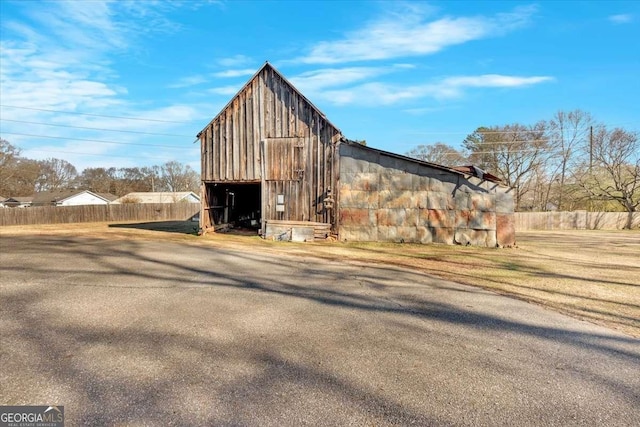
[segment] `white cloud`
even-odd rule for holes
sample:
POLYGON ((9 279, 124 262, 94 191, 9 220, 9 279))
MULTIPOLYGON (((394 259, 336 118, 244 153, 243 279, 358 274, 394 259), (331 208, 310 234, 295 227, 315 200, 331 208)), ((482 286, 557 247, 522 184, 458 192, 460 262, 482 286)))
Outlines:
POLYGON ((110 16, 108 3, 102 1, 94 2, 61 2, 56 4, 57 7, 31 8, 28 13, 37 24, 47 29, 47 33, 58 43, 65 47, 71 46, 89 49, 116 48, 125 48, 128 42, 123 30, 110 16))
POLYGON ((608 17, 609 21, 615 24, 624 24, 633 22, 633 15, 629 14, 616 14, 608 17))
POLYGON ((444 99, 453 99, 462 97, 468 88, 508 88, 523 87, 552 81, 553 77, 545 76, 532 76, 526 77, 490 74, 492 75, 466 76, 453 76, 429 83, 416 85, 403 86, 377 82, 366 83, 347 88, 329 89, 320 90, 314 93, 314 97, 338 105, 355 104, 365 106, 390 105, 409 100, 425 98, 444 99))
MULTIPOLYGON (((87 167, 86 156, 92 157, 94 161, 99 160, 101 165, 106 164, 102 156, 109 157, 109 153, 113 147, 106 144, 90 144, 80 141, 70 141, 59 145, 47 144, 41 144, 36 148, 26 148, 22 153, 25 157, 35 159, 58 158, 63 158, 75 166, 79 172, 87 167), (77 168, 79 164, 83 164, 81 168, 77 168)), ((120 164, 127 159, 118 159, 120 164)))
POLYGON ((222 78, 230 78, 234 77, 251 76, 257 71, 251 68, 247 68, 243 69, 234 69, 218 72, 212 74, 213 77, 222 78))
POLYGON ((112 65, 112 55, 137 51, 139 42, 148 33, 173 31, 177 27, 163 14, 174 5, 168 3, 128 2, 52 2, 39 4, 32 8, 29 2, 16 4, 22 8, 22 18, 3 18, 3 36, 0 42, 0 84, 2 92, 2 135, 23 149, 24 155, 35 158, 56 157, 70 161, 80 170, 91 165, 99 165, 161 162, 158 156, 164 156, 164 161, 186 155, 187 150, 164 149, 73 140, 73 138, 134 143, 172 145, 192 142, 195 134, 193 124, 197 120, 205 123, 213 112, 210 105, 182 104, 178 102, 168 105, 149 105, 132 101, 112 65), (114 130, 179 134, 185 137, 172 138, 120 132, 114 130), (151 119, 156 121, 130 120, 106 116, 110 115, 151 119), (15 135, 20 133, 56 137, 60 139, 15 135), (138 26, 140 17, 148 24, 143 29, 138 26), (36 123, 49 123, 68 127, 40 125, 36 123), (62 111, 93 114, 67 114, 62 111), (20 120, 33 123, 12 122, 7 120, 20 120), (94 129, 79 129, 74 127, 89 127, 94 129))
POLYGON ((200 85, 209 82, 214 78, 230 78, 246 76, 250 76, 254 74, 256 70, 252 69, 233 69, 213 73, 206 75, 195 75, 183 77, 176 82, 167 86, 169 88, 180 89, 200 85))
POLYGON ((224 86, 212 88, 208 89, 207 92, 213 94, 219 95, 232 96, 236 94, 240 89, 243 85, 227 85, 229 86, 224 86))
POLYGON ((393 70, 389 67, 352 67, 348 68, 330 68, 320 69, 303 73, 291 78, 291 82, 304 93, 313 93, 331 87, 336 87, 351 84, 382 75, 393 70))
POLYGON ((404 112, 411 115, 418 116, 430 113, 437 112, 450 109, 455 107, 447 106, 441 106, 437 107, 424 107, 412 108, 401 110, 404 112))
POLYGON ((415 64, 405 63, 396 63, 398 64, 393 64, 393 67, 399 69, 415 69, 416 67, 416 65, 415 64))
POLYGON ((229 70, 221 71, 205 75, 195 75, 183 77, 176 82, 167 86, 169 88, 180 89, 200 85, 209 82, 214 78, 232 78, 236 77, 251 76, 257 71, 253 69, 231 69, 229 70))
POLYGON ((529 86, 535 84, 548 82, 554 79, 548 76, 534 76, 530 77, 512 76, 507 76, 499 74, 484 74, 479 76, 464 76, 448 77, 440 82, 437 86, 446 92, 449 89, 455 90, 470 87, 510 87, 529 86))
POLYGON ((222 58, 218 60, 218 64, 224 67, 240 67, 245 66, 251 63, 252 59, 244 55, 238 54, 231 57, 222 58))
POLYGON ((194 75, 190 76, 184 77, 180 79, 175 83, 171 84, 166 87, 170 88, 184 88, 198 85, 206 82, 210 80, 202 75, 194 75))
POLYGON ((451 46, 479 39, 500 35, 525 25, 537 9, 533 6, 516 8, 513 12, 498 14, 492 17, 447 17, 427 22, 425 14, 414 10, 403 13, 394 13, 366 25, 360 29, 349 33, 341 40, 320 42, 311 47, 309 54, 294 60, 301 63, 314 64, 334 64, 358 61, 377 60, 404 57, 430 55, 451 46))
POLYGON ((126 90, 96 79, 93 75, 101 72, 100 66, 95 64, 84 68, 81 63, 87 53, 80 52, 76 53, 64 50, 41 50, 36 44, 28 42, 24 43, 9 41, 0 43, 1 50, 0 57, 2 64, 0 71, 0 82, 2 86, 3 104, 56 109, 66 106, 86 108, 94 108, 99 104, 113 105, 117 96, 126 93, 126 90))
POLYGON ((64 2, 42 3, 37 7, 24 7, 25 18, 21 21, 11 20, 5 21, 0 55, 3 104, 55 109, 72 108, 85 111, 124 103, 123 97, 128 91, 114 82, 117 73, 111 68, 110 55, 128 49, 140 36, 134 24, 136 18, 146 13, 151 20, 160 21, 160 17, 154 7, 147 11, 139 5, 135 6, 125 2, 113 2, 98 1, 88 2, 64 2))

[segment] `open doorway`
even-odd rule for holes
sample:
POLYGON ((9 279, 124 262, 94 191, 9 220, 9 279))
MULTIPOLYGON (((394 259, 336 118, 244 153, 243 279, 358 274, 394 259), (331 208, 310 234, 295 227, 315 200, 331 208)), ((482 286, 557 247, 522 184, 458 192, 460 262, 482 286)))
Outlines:
POLYGON ((223 226, 236 229, 251 229, 258 230, 261 226, 261 183, 207 183, 206 188, 207 194, 204 203, 207 203, 204 208, 205 214, 208 212, 210 223, 213 227, 223 226))

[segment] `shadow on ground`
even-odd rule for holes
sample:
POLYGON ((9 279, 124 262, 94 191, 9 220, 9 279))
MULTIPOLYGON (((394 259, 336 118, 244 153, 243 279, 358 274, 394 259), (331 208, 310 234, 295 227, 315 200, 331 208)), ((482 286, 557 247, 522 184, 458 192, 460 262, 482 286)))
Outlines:
POLYGON ((197 221, 165 221, 149 222, 133 223, 111 224, 108 225, 109 228, 127 228, 144 230, 159 231, 183 234, 197 234, 199 229, 199 225, 197 221))
MULTIPOLYGON (((621 425, 640 416, 637 369, 640 365, 640 341, 600 329, 574 328, 576 323, 537 323, 506 311, 511 301, 504 298, 505 313, 482 311, 482 299, 495 297, 481 290, 435 281, 422 274, 388 267, 355 267, 297 258, 162 243, 40 236, 16 238, 0 265, 3 281, 0 322, 4 345, 1 401, 12 403, 44 398, 65 398, 71 425, 281 425, 326 424, 422 425, 595 424, 621 425), (468 295, 469 305, 455 304, 452 290, 468 295)), ((134 224, 144 229, 157 223, 134 224)))

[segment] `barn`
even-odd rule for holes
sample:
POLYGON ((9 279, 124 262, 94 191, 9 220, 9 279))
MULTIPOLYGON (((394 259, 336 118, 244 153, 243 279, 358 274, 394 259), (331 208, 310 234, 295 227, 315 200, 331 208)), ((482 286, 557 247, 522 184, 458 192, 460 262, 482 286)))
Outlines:
POLYGON ((233 224, 258 228, 264 238, 303 241, 333 236, 342 241, 383 241, 457 244, 487 246, 509 246, 514 244, 513 198, 509 187, 503 186, 495 176, 470 166, 451 168, 368 147, 346 138, 334 124, 267 61, 198 135, 201 144, 202 206, 199 225, 204 232, 233 224))

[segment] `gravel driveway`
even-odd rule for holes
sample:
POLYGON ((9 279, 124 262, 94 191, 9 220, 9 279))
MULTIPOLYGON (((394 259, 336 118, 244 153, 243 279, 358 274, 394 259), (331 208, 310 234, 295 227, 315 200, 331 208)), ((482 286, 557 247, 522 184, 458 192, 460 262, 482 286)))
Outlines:
POLYGON ((64 404, 68 425, 430 425, 637 425, 640 415, 640 340, 507 297, 396 268, 324 261, 310 258, 274 256, 263 250, 247 253, 175 243, 139 240, 108 240, 60 236, 3 236, 0 257, 0 404, 64 404))

